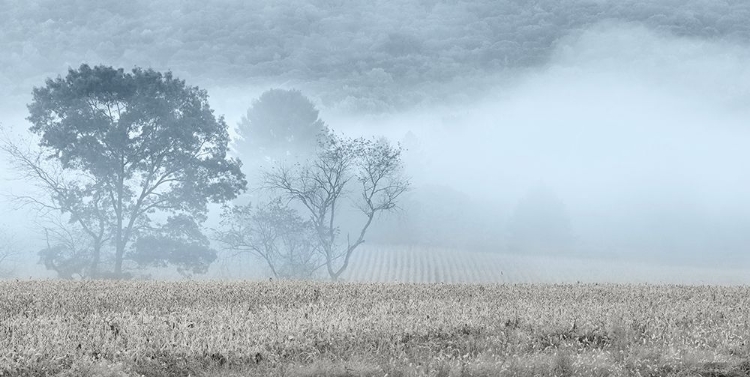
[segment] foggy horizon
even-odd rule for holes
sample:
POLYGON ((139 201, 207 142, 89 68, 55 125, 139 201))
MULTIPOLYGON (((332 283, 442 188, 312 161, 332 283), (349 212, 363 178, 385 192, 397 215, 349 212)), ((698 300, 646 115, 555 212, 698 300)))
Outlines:
MULTIPOLYGON (((533 59, 461 75, 453 73, 438 81, 431 73, 416 78, 385 67, 366 67, 336 81, 337 70, 293 77, 276 74, 242 77, 240 72, 212 77, 211 69, 191 75, 194 59, 184 64, 127 57, 110 58, 76 55, 64 63, 73 70, 82 64, 172 71, 176 77, 208 91, 208 102, 217 117, 224 116, 233 140, 237 140, 237 128, 253 103, 268 89, 297 89, 315 105, 321 119, 332 131, 349 136, 385 137, 402 145, 405 174, 411 178, 411 190, 400 199, 399 211, 378 217, 363 247, 354 254, 360 276, 347 271, 349 281, 368 281, 368 264, 379 254, 440 265, 431 253, 449 261, 459 255, 496 265, 508 282, 611 281, 615 282, 746 283, 750 260, 750 147, 750 46, 741 38, 673 33, 645 22, 605 19, 560 32, 548 50, 533 59), (567 270, 559 275, 536 272, 528 279, 512 273, 513 268, 530 271, 555 262, 567 270), (596 266, 632 266, 613 271, 633 276, 586 275, 586 262, 596 266), (661 267, 677 269, 668 277, 653 276, 661 267), (388 92, 402 96, 389 103, 388 92)), ((17 209, 5 194, 21 194, 28 188, 16 179, 6 154, 0 158, 0 207, 4 213, 0 228, 17 240, 23 251, 17 258, 15 277, 54 277, 36 262, 45 238, 29 209, 17 209)), ((46 78, 66 77, 60 60, 55 67, 24 68, 25 76, 0 75, 0 85, 11 83, 13 88, 0 93, 0 124, 11 134, 30 138, 27 106, 33 87, 44 87, 46 78)), ((236 263, 212 240, 220 256, 204 277, 265 279, 269 274, 256 257, 236 263)), ((252 166, 245 165, 249 192, 234 203, 248 200, 260 183, 252 166)), ((205 229, 219 228, 219 206, 211 205, 205 229)), ((402 52, 392 61, 409 66, 410 51, 402 52)), ((174 272, 155 270, 153 277, 174 277, 174 272)), ((429 49, 407 40, 403 48, 429 49)), ((404 273, 393 280, 420 281, 404 273)), ((1 40, 23 42, 23 36, 5 37, 1 40)))

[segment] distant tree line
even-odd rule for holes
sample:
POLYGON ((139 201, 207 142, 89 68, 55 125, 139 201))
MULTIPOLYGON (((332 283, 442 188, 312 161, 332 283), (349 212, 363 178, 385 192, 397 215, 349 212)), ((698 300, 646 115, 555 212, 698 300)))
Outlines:
POLYGON ((477 85, 494 73, 510 68, 535 66, 546 62, 555 44, 561 37, 584 29, 600 21, 635 22, 673 35, 706 38, 723 38, 743 44, 750 40, 750 3, 742 1, 668 0, 655 2, 638 0, 610 1, 566 0, 513 1, 449 1, 433 0, 349 2, 308 0, 211 2, 166 0, 157 3, 139 0, 124 3, 110 0, 93 2, 78 0, 61 3, 50 0, 6 0, 0 13, 0 42, 5 48, 0 57, 0 86, 11 93, 22 93, 41 76, 53 74, 83 61, 104 61, 123 66, 146 66, 170 68, 182 76, 220 84, 246 82, 291 81, 314 87, 326 103, 344 102, 357 109, 372 111, 409 106, 436 95, 434 87, 452 80, 478 78, 477 85))

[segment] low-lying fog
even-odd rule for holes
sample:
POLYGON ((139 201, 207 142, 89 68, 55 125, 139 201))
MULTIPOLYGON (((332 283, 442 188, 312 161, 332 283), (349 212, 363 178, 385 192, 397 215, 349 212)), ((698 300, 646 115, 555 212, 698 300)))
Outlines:
MULTIPOLYGON (((436 187, 466 194, 466 216, 452 221, 470 221, 477 215, 485 221, 477 226, 499 233, 492 240, 504 240, 525 198, 546 196, 566 211, 571 235, 571 252, 589 255, 633 255, 637 258, 734 265, 747 262, 746 251, 750 243, 750 170, 746 167, 750 157, 750 64, 749 49, 716 42, 665 37, 640 27, 603 25, 560 41, 551 62, 540 71, 524 72, 508 86, 478 101, 457 106, 445 106, 363 120, 344 116, 332 118, 331 124, 354 125, 363 132, 374 130, 402 140, 408 149, 408 165, 417 187, 412 198, 419 202, 419 188, 436 187)), ((445 204, 438 201, 429 203, 439 208, 445 204)), ((464 236, 444 233, 445 238, 464 236)), ((448 231, 452 227, 434 224, 448 231)), ((545 221, 541 213, 535 221, 545 221)), ((509 245, 498 242, 501 249, 509 245)))
MULTIPOLYGON (((541 68, 504 72, 495 91, 466 96, 461 102, 426 104, 410 111, 375 115, 354 114, 338 107, 324 107, 314 92, 302 91, 318 105, 321 117, 332 129, 350 134, 384 135, 403 144, 413 187, 398 214, 392 215, 374 229, 369 242, 381 244, 417 243, 449 249, 523 254, 597 257, 675 264, 749 267, 750 235, 750 49, 725 42, 670 37, 638 26, 603 24, 560 40, 550 62, 541 68)), ((232 125, 237 124, 254 98, 269 87, 239 88, 207 87, 212 107, 232 125)), ((0 123, 25 130, 23 107, 17 114, 5 115, 0 123)), ((29 217, 12 211, 2 221, 18 231, 31 231, 13 219, 29 217)), ((2 189, 22 190, 21 183, 2 180, 2 189)))

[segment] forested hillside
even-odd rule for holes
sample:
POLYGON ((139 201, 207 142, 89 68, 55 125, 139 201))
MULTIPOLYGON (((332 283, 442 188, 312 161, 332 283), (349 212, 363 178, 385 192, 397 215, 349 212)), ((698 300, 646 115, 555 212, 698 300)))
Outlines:
POLYGON ((3 0, 0 7, 0 44, 4 47, 0 59, 0 96, 7 98, 25 95, 45 77, 64 73, 67 68, 85 62, 170 69, 180 76, 203 85, 250 84, 292 84, 307 90, 325 106, 344 106, 352 110, 379 111, 408 107, 451 95, 462 95, 490 85, 508 69, 544 65, 557 41, 599 22, 635 22, 663 32, 681 36, 725 39, 743 44, 750 39, 750 3, 745 1, 669 0, 660 1, 522 0, 445 1, 435 0, 349 2, 338 0, 251 1, 225 0, 208 2, 195 0, 133 1, 105 0, 99 1, 3 0))

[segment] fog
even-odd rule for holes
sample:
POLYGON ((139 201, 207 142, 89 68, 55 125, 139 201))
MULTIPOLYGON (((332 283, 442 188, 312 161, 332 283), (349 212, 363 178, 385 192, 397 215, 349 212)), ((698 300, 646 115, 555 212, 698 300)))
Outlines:
POLYGON ((744 162, 748 160, 748 89, 750 82, 747 49, 730 44, 664 36, 639 26, 603 24, 560 41, 549 64, 541 69, 523 73, 510 85, 472 104, 438 107, 362 121, 344 117, 343 124, 354 124, 362 132, 375 129, 396 139, 406 131, 416 134, 416 146, 408 152, 411 174, 420 186, 444 186, 465 193, 477 207, 466 211, 492 208, 494 213, 486 218, 500 234, 518 202, 528 191, 543 188, 558 197, 567 210, 578 253, 608 255, 628 254, 649 260, 730 265, 747 262, 746 255, 750 178, 744 162))
MULTIPOLYGON (((521 261, 536 260, 543 264, 584 265, 638 264, 632 269, 685 267, 669 281, 695 283, 689 274, 699 274, 695 268, 709 268, 717 282, 736 281, 737 270, 750 268, 750 169, 750 47, 724 39, 678 36, 635 23, 601 22, 559 37, 544 64, 500 70, 486 79, 493 84, 473 89, 474 81, 455 80, 444 85, 461 93, 444 101, 434 98, 406 108, 377 112, 355 111, 342 101, 330 103, 313 90, 319 84, 290 81, 229 85, 217 84, 200 77, 187 82, 208 89, 212 108, 234 128, 255 99, 271 87, 300 89, 320 109, 320 117, 333 130, 349 135, 384 136, 404 146, 404 163, 413 186, 394 213, 379 217, 362 252, 368 255, 383 250, 424 250, 428 253, 464 255, 468 258, 490 254, 521 261)), ((17 276, 51 276, 35 263, 43 239, 28 209, 18 209, 5 196, 0 205, 6 215, 0 224, 28 250, 18 260, 17 276)), ((18 134, 27 129, 25 105, 30 99, 31 88, 3 102, 0 123, 18 134)), ((226 258, 216 262, 208 277, 261 278, 268 271, 251 258, 239 263, 226 258)), ((559 277, 542 281, 660 281, 658 277, 588 276, 576 269, 559 277)), ((15 180, 6 160, 2 160, 0 188, 4 193, 24 192, 25 184, 15 180)), ((212 209, 207 227, 218 227, 217 207, 212 209)), ((356 271, 366 269, 367 259, 357 259, 356 271)), ((249 175, 249 187, 258 186, 255 176, 249 175)), ((349 273, 350 280, 366 280, 349 273)))

